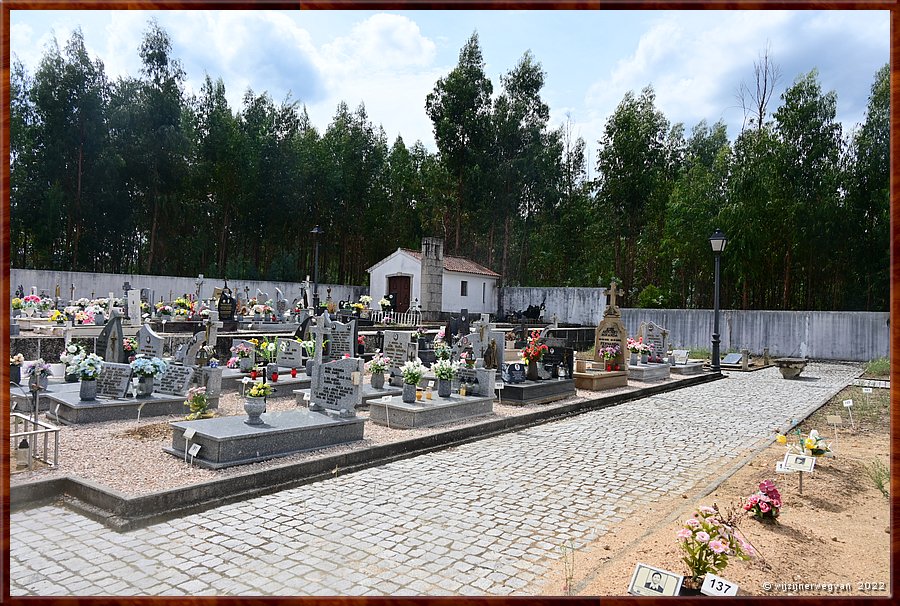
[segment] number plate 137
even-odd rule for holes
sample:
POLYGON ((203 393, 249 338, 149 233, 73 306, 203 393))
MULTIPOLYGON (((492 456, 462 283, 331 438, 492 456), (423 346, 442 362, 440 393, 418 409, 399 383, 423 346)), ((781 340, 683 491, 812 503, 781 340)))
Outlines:
POLYGON ((737 584, 726 580, 710 573, 707 573, 700 591, 702 594, 712 596, 735 596, 739 588, 737 584))

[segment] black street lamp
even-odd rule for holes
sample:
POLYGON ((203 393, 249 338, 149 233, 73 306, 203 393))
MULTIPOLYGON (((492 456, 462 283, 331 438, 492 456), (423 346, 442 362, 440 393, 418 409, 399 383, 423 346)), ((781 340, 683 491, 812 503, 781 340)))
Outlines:
POLYGON ((315 243, 314 270, 314 281, 313 306, 314 313, 316 313, 319 305, 318 280, 319 254, 319 236, 325 232, 317 225, 309 232, 314 235, 315 243))
POLYGON ((717 228, 715 232, 709 239, 715 258, 714 301, 714 325, 712 337, 712 370, 715 372, 720 372, 720 349, 719 316, 720 266, 720 257, 727 244, 727 239, 723 232, 717 228))

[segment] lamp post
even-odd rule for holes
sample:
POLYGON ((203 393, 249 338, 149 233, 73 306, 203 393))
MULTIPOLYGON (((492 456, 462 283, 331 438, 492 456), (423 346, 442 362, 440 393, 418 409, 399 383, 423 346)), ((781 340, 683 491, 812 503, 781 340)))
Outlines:
POLYGON ((325 232, 317 225, 309 232, 314 235, 315 243, 314 266, 314 282, 313 305, 314 314, 315 313, 319 305, 318 280, 319 252, 319 236, 325 232))
POLYGON ((715 232, 709 239, 715 257, 714 292, 714 324, 712 338, 712 370, 715 372, 720 372, 720 357, 719 308, 720 274, 720 257, 725 248, 727 243, 727 239, 723 232, 717 228, 715 232))

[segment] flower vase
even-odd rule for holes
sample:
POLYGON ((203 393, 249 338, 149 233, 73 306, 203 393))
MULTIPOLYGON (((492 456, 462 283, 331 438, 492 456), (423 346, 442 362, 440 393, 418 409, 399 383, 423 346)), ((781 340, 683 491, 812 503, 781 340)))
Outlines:
POLYGON ((446 398, 450 397, 451 391, 451 381, 447 379, 438 379, 438 396, 442 398, 446 398))
POLYGON ((95 314, 94 319, 94 324, 97 325, 105 325, 106 322, 104 314, 100 312, 99 312, 95 314))
POLYGON ((80 384, 79 395, 81 401, 92 401, 96 399, 97 387, 97 383, 96 379, 82 379, 80 384))
POLYGON ((23 307, 23 312, 26 317, 32 317, 35 311, 36 310, 32 307, 25 307, 24 309, 23 307))
POLYGON ((357 355, 358 357, 362 357, 365 353, 365 346, 361 344, 358 344, 356 350, 357 355))
POLYGON ((306 362, 305 369, 307 376, 311 377, 313 373, 315 364, 315 360, 313 358, 309 358, 306 362))
POLYGON ((19 384, 21 381, 21 365, 10 365, 10 380, 12 383, 19 384))
POLYGON ((405 403, 412 403, 416 401, 416 384, 412 384, 404 383, 402 390, 402 401, 405 403))
POLYGON ((75 383, 79 381, 79 378, 77 374, 73 373, 67 373, 64 375, 64 379, 66 383, 75 383))
POLYGON ((272 381, 273 374, 277 374, 278 370, 278 365, 270 362, 265 366, 266 376, 267 380, 272 381))
POLYGON ((649 353, 643 353, 641 354, 640 363, 643 364, 648 364, 649 353))
POLYGON ((265 398, 261 397, 246 397, 243 404, 244 409, 248 416, 248 418, 244 422, 249 425, 261 425, 263 422, 260 417, 262 413, 266 410, 265 398))
POLYGON ((541 378, 538 371, 538 360, 529 360, 527 365, 526 380, 537 381, 541 378))
POLYGON ((136 397, 141 398, 148 397, 152 394, 154 385, 154 377, 150 376, 151 377, 139 377, 138 380, 136 392, 136 397))
POLYGON ((638 355, 635 351, 630 353, 629 365, 634 366, 636 366, 638 362, 638 355))
POLYGON ((253 360, 249 357, 242 357, 238 359, 239 370, 242 372, 249 372, 253 365, 253 360))
POLYGON ((375 389, 383 389, 384 385, 385 378, 383 372, 373 372, 371 378, 371 386, 375 389))

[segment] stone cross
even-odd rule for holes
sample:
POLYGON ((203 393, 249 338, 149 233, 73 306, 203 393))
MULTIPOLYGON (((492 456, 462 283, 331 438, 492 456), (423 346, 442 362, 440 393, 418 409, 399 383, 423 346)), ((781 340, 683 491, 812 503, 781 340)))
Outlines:
POLYGON ((128 291, 132 290, 132 288, 129 281, 125 281, 122 286, 123 293, 124 293, 127 298, 127 295, 128 291))
POLYGON ((109 319, 112 315, 112 311, 114 306, 114 293, 110 291, 109 295, 107 308, 106 313, 106 315, 109 319))
POLYGON ((196 297, 199 301, 201 288, 204 282, 204 278, 203 274, 198 274, 198 278, 194 281, 197 287, 196 293, 196 297))
POLYGON ((70 287, 70 301, 74 301, 75 288, 75 284, 73 282, 70 287))
POLYGON ((609 304, 604 312, 604 316, 616 316, 620 315, 619 309, 616 303, 616 298, 619 293, 616 288, 617 285, 615 281, 612 281, 608 293, 610 300, 609 304))
POLYGON ((217 341, 217 330, 225 325, 220 321, 218 312, 214 310, 210 310, 210 315, 206 322, 205 337, 206 345, 214 348, 217 341))

